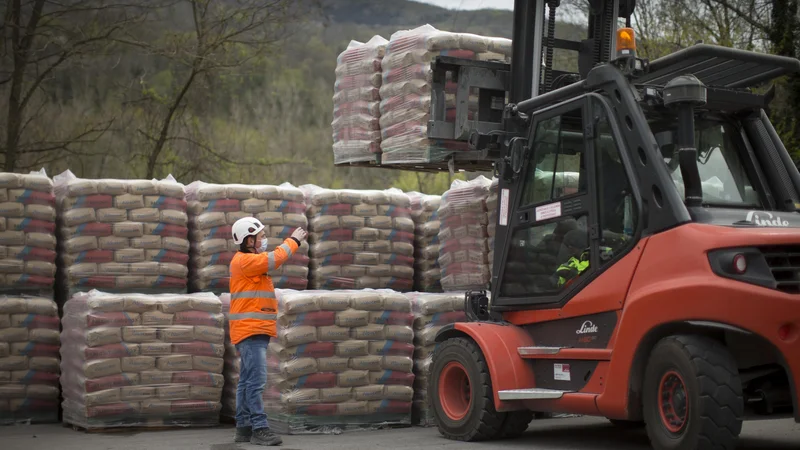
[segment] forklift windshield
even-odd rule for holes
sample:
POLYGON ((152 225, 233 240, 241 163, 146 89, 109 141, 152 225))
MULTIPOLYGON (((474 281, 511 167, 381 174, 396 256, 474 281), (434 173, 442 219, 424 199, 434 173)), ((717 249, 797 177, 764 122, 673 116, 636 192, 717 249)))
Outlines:
MULTIPOLYGON (((697 162, 702 188, 704 206, 755 208, 761 207, 761 201, 751 182, 749 171, 744 162, 748 160, 741 137, 733 123, 720 117, 714 118, 698 118, 695 122, 695 144, 697 151, 697 162)), ((683 199, 685 194, 682 175, 678 164, 677 127, 677 119, 675 115, 665 114, 651 119, 651 127, 673 181, 683 199)))

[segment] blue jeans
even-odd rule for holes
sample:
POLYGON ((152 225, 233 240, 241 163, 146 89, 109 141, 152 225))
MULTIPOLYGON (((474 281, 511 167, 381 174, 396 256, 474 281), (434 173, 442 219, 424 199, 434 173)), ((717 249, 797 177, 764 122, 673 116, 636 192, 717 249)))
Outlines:
POLYGON ((267 349, 270 339, 268 335, 254 335, 236 344, 241 360, 240 365, 241 369, 237 388, 236 407, 236 427, 250 427, 254 430, 268 427, 267 415, 264 410, 262 395, 267 381, 267 349))

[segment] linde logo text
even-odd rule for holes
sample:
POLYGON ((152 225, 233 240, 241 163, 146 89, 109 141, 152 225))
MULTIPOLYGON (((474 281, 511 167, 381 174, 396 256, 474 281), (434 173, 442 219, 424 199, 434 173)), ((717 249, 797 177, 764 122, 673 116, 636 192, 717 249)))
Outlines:
POLYGON ((580 329, 576 331, 576 334, 582 335, 581 334, 597 333, 598 329, 596 325, 595 325, 590 321, 585 321, 582 325, 580 329))
POLYGON ((753 211, 749 211, 746 217, 746 221, 754 223, 755 225, 764 226, 777 226, 788 227, 790 222, 783 220, 780 216, 775 217, 772 213, 765 211, 761 212, 753 211), (762 214, 763 215, 767 216, 762 218, 762 214))

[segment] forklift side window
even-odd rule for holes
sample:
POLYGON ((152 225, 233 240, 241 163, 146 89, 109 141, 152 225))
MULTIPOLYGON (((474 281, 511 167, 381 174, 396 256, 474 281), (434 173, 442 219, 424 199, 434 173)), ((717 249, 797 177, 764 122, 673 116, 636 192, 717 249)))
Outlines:
POLYGON ((587 228, 588 218, 585 214, 577 216, 566 216, 555 222, 519 229, 514 232, 509 243, 509 248, 500 289, 500 296, 516 297, 557 294, 578 278, 588 272, 590 251, 587 228))
POLYGON ((584 152, 585 148, 583 129, 582 109, 577 109, 559 116, 541 121, 536 128, 532 144, 533 155, 523 187, 521 207, 550 201, 573 194, 586 191, 584 152))

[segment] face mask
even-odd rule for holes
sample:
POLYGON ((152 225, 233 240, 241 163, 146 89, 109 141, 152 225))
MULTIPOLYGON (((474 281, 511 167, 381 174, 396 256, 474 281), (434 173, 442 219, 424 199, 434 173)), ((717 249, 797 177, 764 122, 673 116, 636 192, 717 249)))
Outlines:
POLYGON ((268 245, 266 244, 268 244, 266 239, 262 239, 262 243, 259 249, 259 253, 263 253, 267 251, 268 245))

